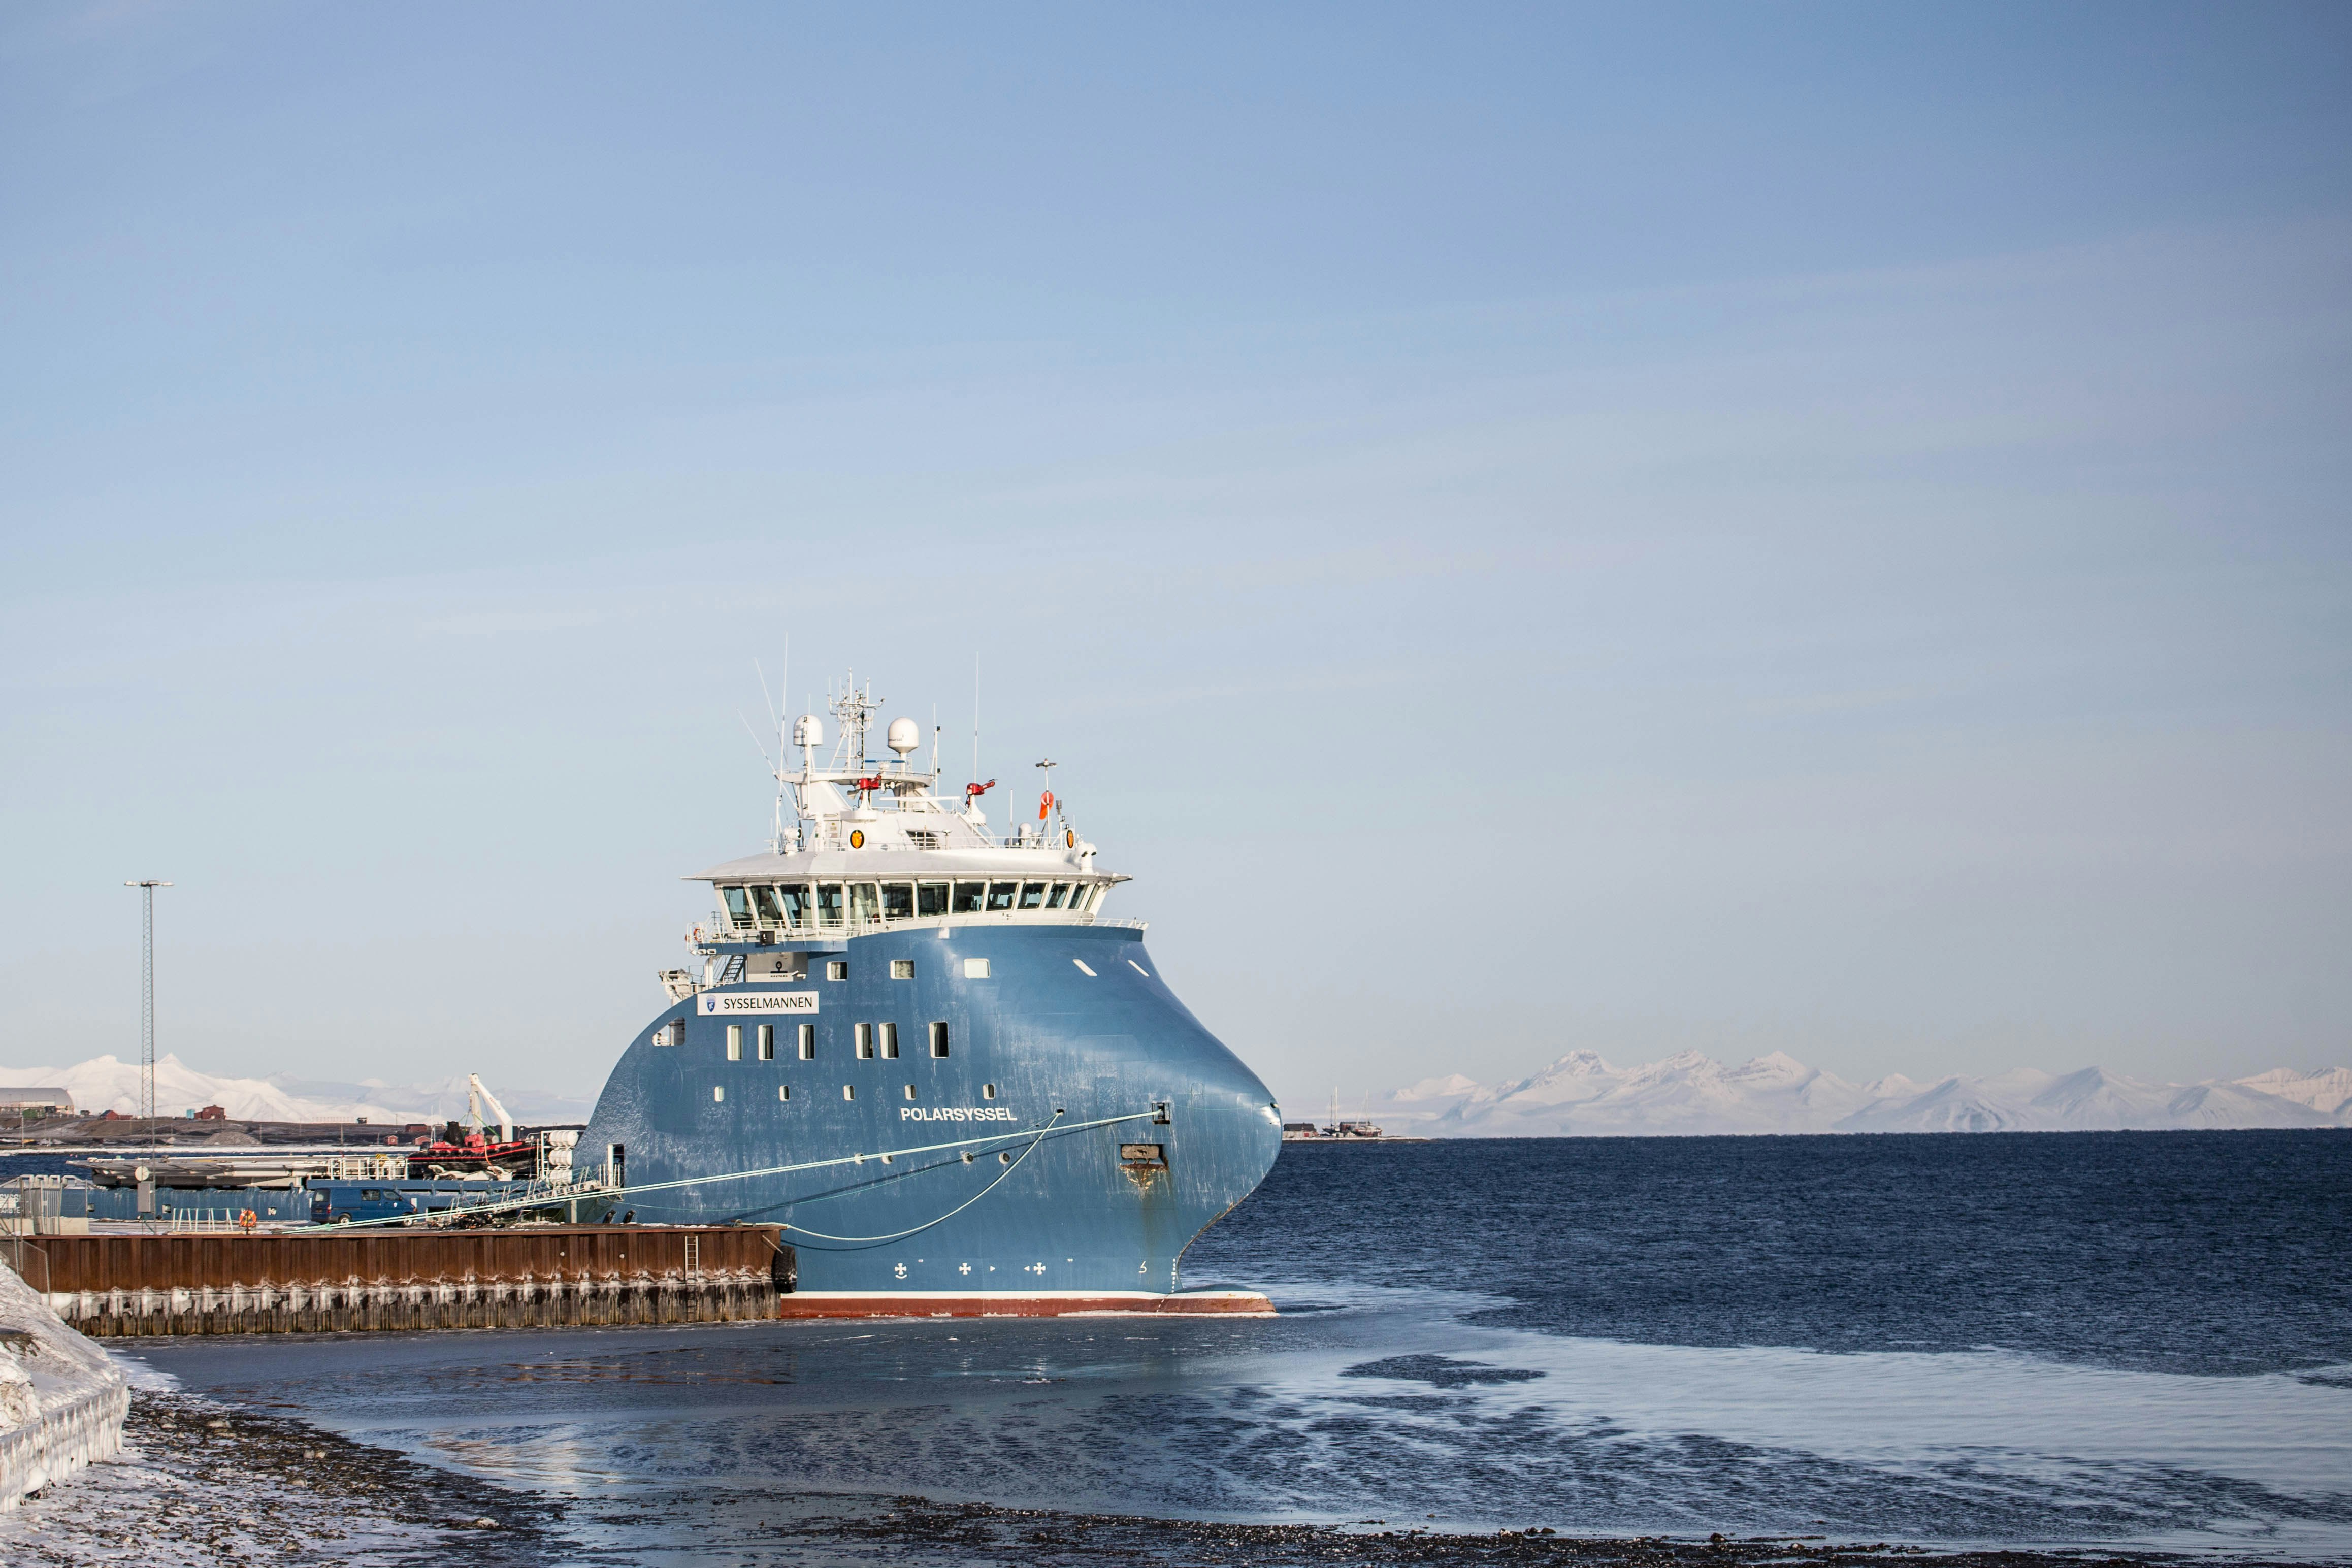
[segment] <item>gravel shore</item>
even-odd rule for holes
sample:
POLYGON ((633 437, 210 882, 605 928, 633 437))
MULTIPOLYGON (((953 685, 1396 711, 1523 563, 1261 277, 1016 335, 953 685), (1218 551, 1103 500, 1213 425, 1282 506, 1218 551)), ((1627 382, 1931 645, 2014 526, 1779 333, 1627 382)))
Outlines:
MULTIPOLYGON (((469 1568, 619 1568, 654 1562, 841 1568, 887 1563, 898 1568, 1088 1568, 1115 1564, 1276 1568, 1557 1564, 1563 1568, 2096 1568, 2107 1564, 2190 1562, 2186 1558, 2112 1552, 1935 1552, 1896 1544, 1806 1539, 1579 1538, 1534 1528, 1477 1535, 1436 1533, 1400 1521, 1367 1520, 1342 1526, 1239 1524, 1079 1514, 890 1497, 675 1490, 557 1499, 515 1492, 278 1415, 179 1393, 135 1391, 122 1453, 0 1515, 0 1562, 45 1568, 131 1563, 145 1568, 208 1568, 226 1564, 467 1564, 469 1568)), ((2281 1558, 2249 1558, 2269 1568, 2284 1568, 2281 1558)))

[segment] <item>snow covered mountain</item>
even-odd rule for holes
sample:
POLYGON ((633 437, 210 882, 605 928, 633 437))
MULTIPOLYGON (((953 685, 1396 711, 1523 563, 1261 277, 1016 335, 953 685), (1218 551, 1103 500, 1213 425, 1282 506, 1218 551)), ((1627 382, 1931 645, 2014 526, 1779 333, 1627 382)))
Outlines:
MULTIPOLYGON (((337 1122, 364 1116, 373 1123, 435 1122, 465 1116, 467 1082, 461 1077, 426 1084, 394 1085, 373 1079, 356 1083, 294 1079, 282 1074, 269 1079, 223 1078, 201 1073, 168 1054, 157 1059, 156 1103, 159 1115, 173 1116, 217 1103, 235 1120, 337 1122)), ((70 1067, 0 1068, 0 1086, 65 1087, 78 1110, 92 1114, 110 1109, 125 1114, 138 1113, 142 1091, 140 1066, 107 1055, 70 1067)), ((583 1122, 593 1106, 589 1100, 494 1084, 489 1086, 512 1114, 528 1122, 583 1122)))
POLYGON ((1858 1085, 1777 1052, 1730 1067, 1694 1050, 1629 1069, 1612 1068, 1598 1053, 1579 1049, 1527 1079, 1486 1086, 1459 1074, 1413 1084, 1364 1108, 1392 1132, 1448 1136, 1511 1136, 2265 1128, 2352 1126, 2352 1073, 2337 1068, 2307 1072, 2278 1069, 2248 1079, 2183 1085, 2135 1080, 2094 1067, 2060 1076, 2028 1068, 1985 1079, 1950 1078, 1927 1085, 1895 1075, 1858 1085))

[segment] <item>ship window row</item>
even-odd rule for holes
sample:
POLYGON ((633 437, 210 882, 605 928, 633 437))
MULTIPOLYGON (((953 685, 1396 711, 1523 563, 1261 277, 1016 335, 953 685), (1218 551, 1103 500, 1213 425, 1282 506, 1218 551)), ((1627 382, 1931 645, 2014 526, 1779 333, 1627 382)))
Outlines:
MULTIPOLYGON (((725 1053, 728 1061, 743 1061, 748 1043, 758 1061, 775 1061, 777 1026, 772 1024, 747 1025, 732 1023, 726 1025, 725 1053)), ((900 1057, 898 1027, 895 1021, 858 1022, 853 1025, 853 1050, 858 1059, 897 1059, 900 1057)), ((949 1026, 945 1021, 931 1021, 927 1027, 929 1055, 937 1059, 950 1056, 949 1026)), ((797 1026, 796 1052, 799 1060, 814 1060, 817 1054, 816 1025, 805 1023, 797 1026)), ((656 1033, 654 1043, 658 1046, 680 1043, 684 1036, 683 1019, 656 1033)))
POLYGON ((1108 883, 1037 879, 727 885, 719 889, 730 921, 737 929, 805 929, 954 915, 1031 911, 1084 915, 1098 905, 1108 883))
MULTIPOLYGON (((917 1085, 910 1083, 902 1086, 903 1099, 915 1102, 919 1098, 917 1085)), ((789 1084, 778 1084, 777 1099, 780 1103, 789 1103, 792 1097, 789 1084)), ((997 1087, 992 1083, 982 1085, 982 1098, 991 1101, 997 1098, 997 1087)), ((725 1103, 725 1089, 723 1085, 713 1085, 712 1099, 714 1103, 725 1103)), ((852 1100, 856 1100, 856 1085, 845 1083, 843 1087, 843 1099, 852 1100)), ((378 1195, 371 1192, 362 1195, 372 1198, 378 1195)), ((966 1163, 971 1163, 971 1156, 966 1155, 966 1163)))

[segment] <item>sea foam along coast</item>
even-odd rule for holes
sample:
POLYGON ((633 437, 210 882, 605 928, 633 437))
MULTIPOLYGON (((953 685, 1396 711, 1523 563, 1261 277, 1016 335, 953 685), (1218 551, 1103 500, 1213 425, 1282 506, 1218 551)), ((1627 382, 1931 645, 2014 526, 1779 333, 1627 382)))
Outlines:
POLYGON ((100 1348, 64 1323, 13 1268, 0 1263, 0 1510, 16 1508, 26 1497, 70 1476, 89 1464, 112 1457, 120 1448, 131 1394, 126 1379, 100 1348))

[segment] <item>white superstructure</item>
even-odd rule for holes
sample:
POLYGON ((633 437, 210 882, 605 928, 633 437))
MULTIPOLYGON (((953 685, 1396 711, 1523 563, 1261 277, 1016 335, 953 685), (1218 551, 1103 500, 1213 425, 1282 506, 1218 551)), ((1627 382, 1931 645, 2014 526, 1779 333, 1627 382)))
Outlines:
MULTIPOLYGON (((721 942, 765 943, 840 936, 918 923, 1097 923, 1103 898, 1123 877, 1096 868, 1096 847, 1083 838, 1049 785, 1041 792, 1035 819, 1017 822, 1003 837, 992 834, 980 802, 995 781, 967 783, 960 797, 941 794, 935 730, 931 767, 919 769, 910 759, 920 744, 920 728, 905 717, 892 721, 885 733, 891 759, 877 762, 864 753, 877 704, 867 689, 846 686, 830 705, 838 727, 829 764, 818 766, 824 723, 815 715, 803 715, 792 726, 791 747, 801 752, 799 769, 777 768, 776 832, 768 853, 723 863, 688 879, 710 882, 719 896, 719 911, 688 937, 698 950, 721 942)), ((1050 782, 1053 762, 1037 763, 1050 782)))

